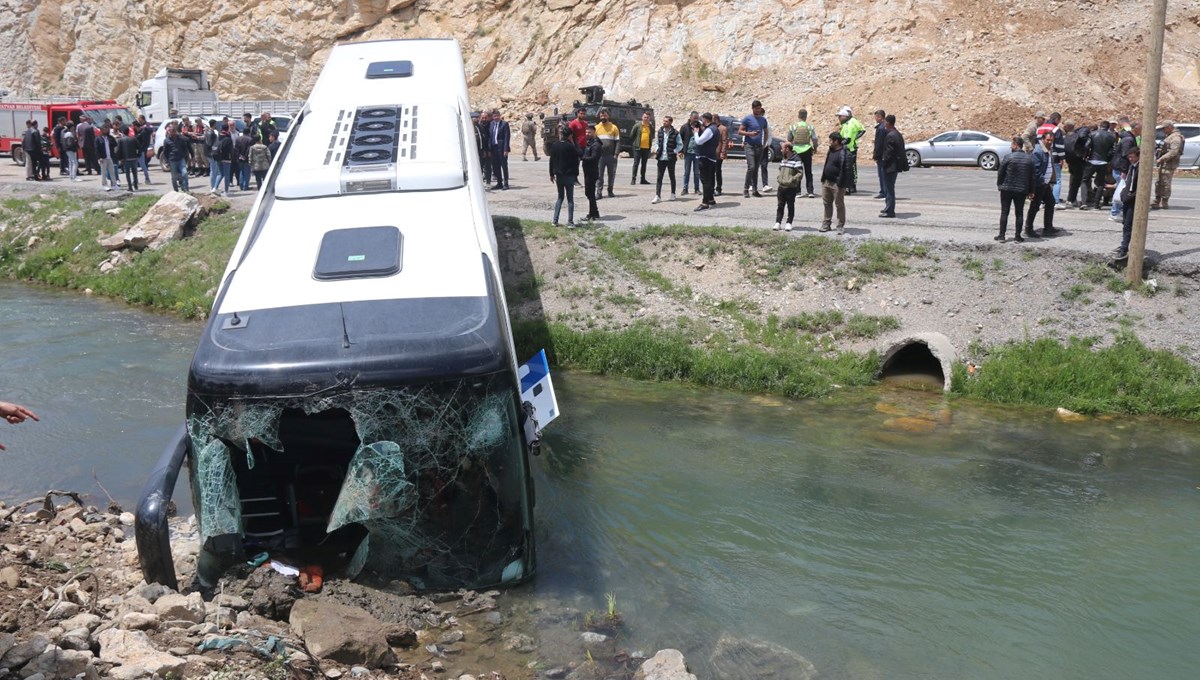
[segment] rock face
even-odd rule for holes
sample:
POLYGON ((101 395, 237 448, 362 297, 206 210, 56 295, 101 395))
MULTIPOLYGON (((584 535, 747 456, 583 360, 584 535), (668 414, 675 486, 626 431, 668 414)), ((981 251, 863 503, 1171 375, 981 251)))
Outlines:
POLYGON ((334 603, 308 599, 296 601, 290 612, 290 623, 295 633, 303 638, 308 649, 318 658, 331 660, 347 665, 360 665, 377 669, 390 651, 384 635, 384 626, 376 619, 362 610, 334 603))
MULTIPOLYGON (((1037 107, 1094 116, 1134 111, 1140 107, 1148 0, 1045 4, 1029 0, 983 3, 966 0, 912 0, 859 4, 797 0, 744 0, 735 15, 719 0, 646 3, 634 0, 549 0, 520 3, 498 0, 299 2, 282 7, 257 0, 216 0, 205 4, 119 3, 109 0, 2 0, 0 7, 0 86, 116 98, 131 105, 138 84, 165 66, 206 68, 213 87, 226 98, 306 98, 334 42, 391 38, 454 37, 461 41, 475 109, 503 104, 510 115, 536 107, 569 106, 581 85, 602 84, 613 99, 649 99, 661 113, 683 114, 693 108, 745 113, 750 99, 762 98, 770 115, 788 119, 803 105, 821 129, 832 124, 835 108, 848 103, 867 122, 875 107, 897 112, 908 136, 957 127, 987 128, 1003 136, 1020 128, 1037 107), (1061 63, 1075 78, 1049 78, 1027 63, 1061 63), (247 14, 262 18, 231 31, 218 29, 247 14)), ((1172 4, 1164 57, 1163 112, 1176 118, 1200 104, 1198 5, 1172 4)))
POLYGON ((712 666, 724 680, 765 680, 769 679, 810 680, 816 677, 817 672, 813 664, 803 657, 780 646, 767 642, 742 639, 729 636, 721 636, 714 648, 711 659, 712 666))

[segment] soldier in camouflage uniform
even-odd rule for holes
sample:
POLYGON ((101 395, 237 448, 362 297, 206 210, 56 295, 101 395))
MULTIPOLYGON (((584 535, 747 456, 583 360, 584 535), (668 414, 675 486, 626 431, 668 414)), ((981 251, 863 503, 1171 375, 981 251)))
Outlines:
POLYGON ((1184 140, 1182 135, 1175 127, 1172 121, 1163 122, 1163 129, 1167 136, 1163 143, 1162 152, 1157 161, 1158 169, 1158 176, 1155 186, 1155 197, 1151 209, 1167 209, 1174 174, 1178 167, 1184 146, 1184 140))

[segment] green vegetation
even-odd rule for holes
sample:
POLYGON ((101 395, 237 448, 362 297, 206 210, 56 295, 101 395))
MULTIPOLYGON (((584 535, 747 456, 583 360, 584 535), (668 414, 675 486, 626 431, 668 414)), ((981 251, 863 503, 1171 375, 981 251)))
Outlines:
POLYGON ((1113 346, 1098 348, 1095 338, 1073 338, 1064 343, 1051 339, 1025 340, 992 348, 982 362, 976 378, 969 379, 963 366, 955 367, 954 392, 980 400, 1067 408, 1076 412, 1093 414, 1106 412, 1166 416, 1200 421, 1200 370, 1175 353, 1148 349, 1129 331, 1118 333, 1113 346))
POLYGON ((983 280, 985 276, 984 271, 983 262, 977 258, 970 256, 964 256, 961 260, 963 270, 970 276, 978 280, 983 280))
POLYGON ((784 319, 779 326, 784 329, 792 329, 816 335, 828 333, 839 339, 872 339, 888 331, 900 328, 900 320, 890 316, 876 316, 856 313, 846 319, 842 312, 835 310, 829 310, 818 312, 807 312, 784 319))
POLYGON ((97 235, 113 233, 136 222, 157 200, 158 196, 141 196, 122 201, 120 215, 110 216, 103 211, 86 208, 92 199, 61 193, 30 212, 27 202, 10 200, 0 206, 0 220, 11 223, 39 224, 58 216, 62 229, 43 229, 38 232, 41 242, 32 247, 10 240, 0 241, 0 276, 38 282, 73 289, 91 288, 95 293, 121 299, 127 302, 177 313, 186 318, 203 318, 211 308, 214 292, 245 219, 245 213, 226 212, 209 216, 196 230, 204 238, 190 238, 171 242, 158 250, 147 250, 133 257, 131 262, 107 274, 99 272, 99 264, 108 259, 108 254, 97 242, 97 235))

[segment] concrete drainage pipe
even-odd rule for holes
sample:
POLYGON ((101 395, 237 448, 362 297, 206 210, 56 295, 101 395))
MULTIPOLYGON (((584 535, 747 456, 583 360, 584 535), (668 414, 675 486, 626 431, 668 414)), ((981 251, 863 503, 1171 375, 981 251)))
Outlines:
POLYGON ((884 353, 879 371, 876 377, 880 379, 893 379, 902 383, 928 384, 932 382, 940 383, 944 392, 950 392, 952 384, 952 368, 956 358, 956 350, 945 335, 930 332, 911 335, 891 345, 884 353))

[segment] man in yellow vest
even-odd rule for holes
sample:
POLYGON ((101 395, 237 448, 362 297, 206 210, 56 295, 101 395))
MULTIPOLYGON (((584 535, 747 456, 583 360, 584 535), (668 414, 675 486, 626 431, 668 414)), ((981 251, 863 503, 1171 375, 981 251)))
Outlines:
POLYGON ((857 190, 857 152, 859 140, 865 132, 865 127, 853 116, 852 109, 848 106, 843 106, 838 113, 838 117, 840 124, 840 133, 844 141, 846 159, 849 163, 850 186, 847 190, 846 194, 855 194, 857 190))
POLYGON ((804 176, 806 181, 807 197, 811 198, 815 197, 812 175, 812 157, 817 148, 818 140, 814 128, 807 120, 808 113, 805 108, 798 111, 798 120, 792 123, 788 129, 788 140, 791 144, 793 153, 799 156, 804 168, 804 176))

